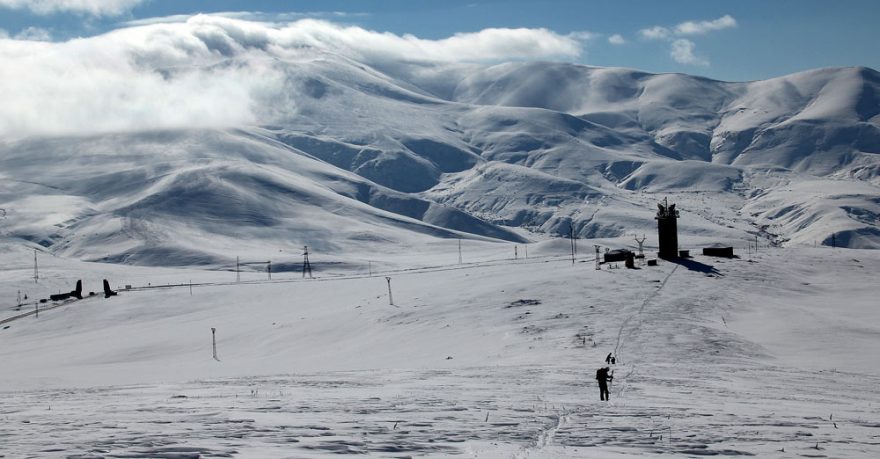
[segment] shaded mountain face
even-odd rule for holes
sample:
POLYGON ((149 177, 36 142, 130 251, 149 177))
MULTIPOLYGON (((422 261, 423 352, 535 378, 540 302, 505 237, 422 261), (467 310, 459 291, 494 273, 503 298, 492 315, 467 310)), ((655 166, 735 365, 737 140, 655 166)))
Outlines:
POLYGON ((308 245, 326 253, 397 249, 410 250, 437 237, 522 242, 526 233, 513 227, 551 235, 610 238, 654 231, 655 203, 667 196, 681 203, 680 231, 696 243, 710 240, 741 244, 755 233, 775 243, 880 248, 880 74, 868 68, 822 69, 751 83, 726 83, 680 74, 654 75, 631 70, 552 63, 513 63, 490 66, 474 65, 386 63, 372 66, 327 53, 306 53, 293 61, 275 60, 271 65, 285 77, 281 89, 256 106, 257 124, 230 129, 187 129, 28 138, 0 143, 0 200, 5 211, 2 235, 32 240, 59 254, 87 259, 143 264, 222 265, 244 248, 271 253, 308 245))

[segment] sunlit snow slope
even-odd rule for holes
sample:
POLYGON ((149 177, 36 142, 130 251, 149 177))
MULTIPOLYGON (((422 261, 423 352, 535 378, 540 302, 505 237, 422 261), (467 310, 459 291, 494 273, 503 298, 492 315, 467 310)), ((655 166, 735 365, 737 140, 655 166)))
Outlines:
MULTIPOLYGON (((308 47, 269 64, 284 76, 283 89, 260 106, 258 123, 233 129, 182 129, 9 139, 0 143, 0 205, 5 210, 1 234, 37 242, 57 254, 83 259, 153 265, 231 265, 238 249, 267 255, 308 245, 328 254, 376 245, 410 250, 435 237, 523 241, 523 228, 540 233, 606 238, 653 231, 655 203, 667 196, 680 203, 684 232, 697 238, 691 243, 724 242, 742 246, 757 233, 764 243, 880 249, 880 74, 869 68, 820 69, 765 81, 732 84, 679 74, 654 75, 631 70, 556 63, 452 64, 363 63, 308 47)), ((168 79, 187 70, 161 69, 168 79)))

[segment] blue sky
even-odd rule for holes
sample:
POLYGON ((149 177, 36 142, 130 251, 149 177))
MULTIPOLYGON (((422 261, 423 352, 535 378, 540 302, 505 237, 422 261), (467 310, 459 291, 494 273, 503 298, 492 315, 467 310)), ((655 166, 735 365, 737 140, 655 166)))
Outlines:
POLYGON ((203 1, 181 0, 0 0, 0 34, 13 39, 34 39, 64 41, 74 37, 97 35, 148 18, 218 12, 262 12, 245 18, 285 22, 307 17, 399 35, 411 34, 423 39, 440 40, 458 33, 475 32, 489 28, 545 28, 561 36, 575 38, 581 45, 577 54, 537 56, 600 66, 622 66, 654 72, 682 72, 733 81, 762 79, 817 67, 860 65, 880 69, 880 26, 880 1, 754 0, 726 1, 700 0, 563 0, 541 1, 461 0, 431 1, 405 0, 242 1, 228 0, 203 1))

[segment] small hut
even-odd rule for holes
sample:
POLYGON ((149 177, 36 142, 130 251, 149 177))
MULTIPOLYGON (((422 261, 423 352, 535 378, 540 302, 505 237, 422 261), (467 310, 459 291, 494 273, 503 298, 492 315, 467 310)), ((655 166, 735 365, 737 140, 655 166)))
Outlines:
POLYGON ((604 262, 625 262, 629 258, 634 258, 634 254, 632 251, 625 249, 616 249, 604 253, 604 262))
POLYGON ((710 256, 732 258, 734 258, 733 247, 720 244, 715 244, 703 248, 702 253, 705 256, 710 256))

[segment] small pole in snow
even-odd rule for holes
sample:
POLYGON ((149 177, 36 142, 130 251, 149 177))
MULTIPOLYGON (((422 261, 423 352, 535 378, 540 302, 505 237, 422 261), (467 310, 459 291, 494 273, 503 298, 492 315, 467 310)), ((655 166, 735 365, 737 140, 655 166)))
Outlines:
POLYGON ((596 253, 595 257, 596 265, 596 270, 601 270, 600 259, 600 245, 594 245, 596 253))
POLYGON ((33 276, 35 283, 38 283, 39 276, 38 274, 37 253, 36 249, 34 249, 34 276, 33 276))
POLYGON ((189 288, 191 297, 193 295, 192 288, 192 282, 190 279, 189 284, 189 288))
POLYGON ((515 260, 519 259, 518 258, 518 246, 516 245, 514 246, 514 250, 515 260))
POLYGON ((17 297, 17 306, 21 306, 22 300, 21 296, 21 292, 22 291, 18 290, 17 297))
POLYGON ((39 316, 39 301, 35 302, 35 318, 38 318, 39 316))
POLYGON ((458 242, 458 264, 462 264, 462 255, 461 244, 461 240, 459 237, 458 242))
POLYGON ((267 270, 268 280, 272 281, 271 280, 271 261, 268 261, 267 264, 267 270))
POLYGON ((755 237, 755 252, 757 255, 758 249, 758 235, 756 232, 755 237))
POLYGON ((526 259, 528 259, 528 245, 526 244, 524 244, 525 256, 526 259))
POLYGON ((574 266, 575 262, 575 250, 574 237, 573 226, 570 222, 570 234, 571 249, 572 263, 574 266))
POLYGON ((391 277, 387 277, 388 276, 385 277, 388 285, 389 303, 390 305, 394 305, 393 300, 391 286, 391 277))
POLYGON ((240 281, 240 267, 239 258, 237 255, 236 260, 236 269, 235 267, 236 275, 236 283, 239 283, 240 281))
POLYGON ((213 357, 214 359, 219 361, 218 354, 217 356, 216 335, 216 328, 212 327, 211 329, 212 333, 212 341, 213 357))

